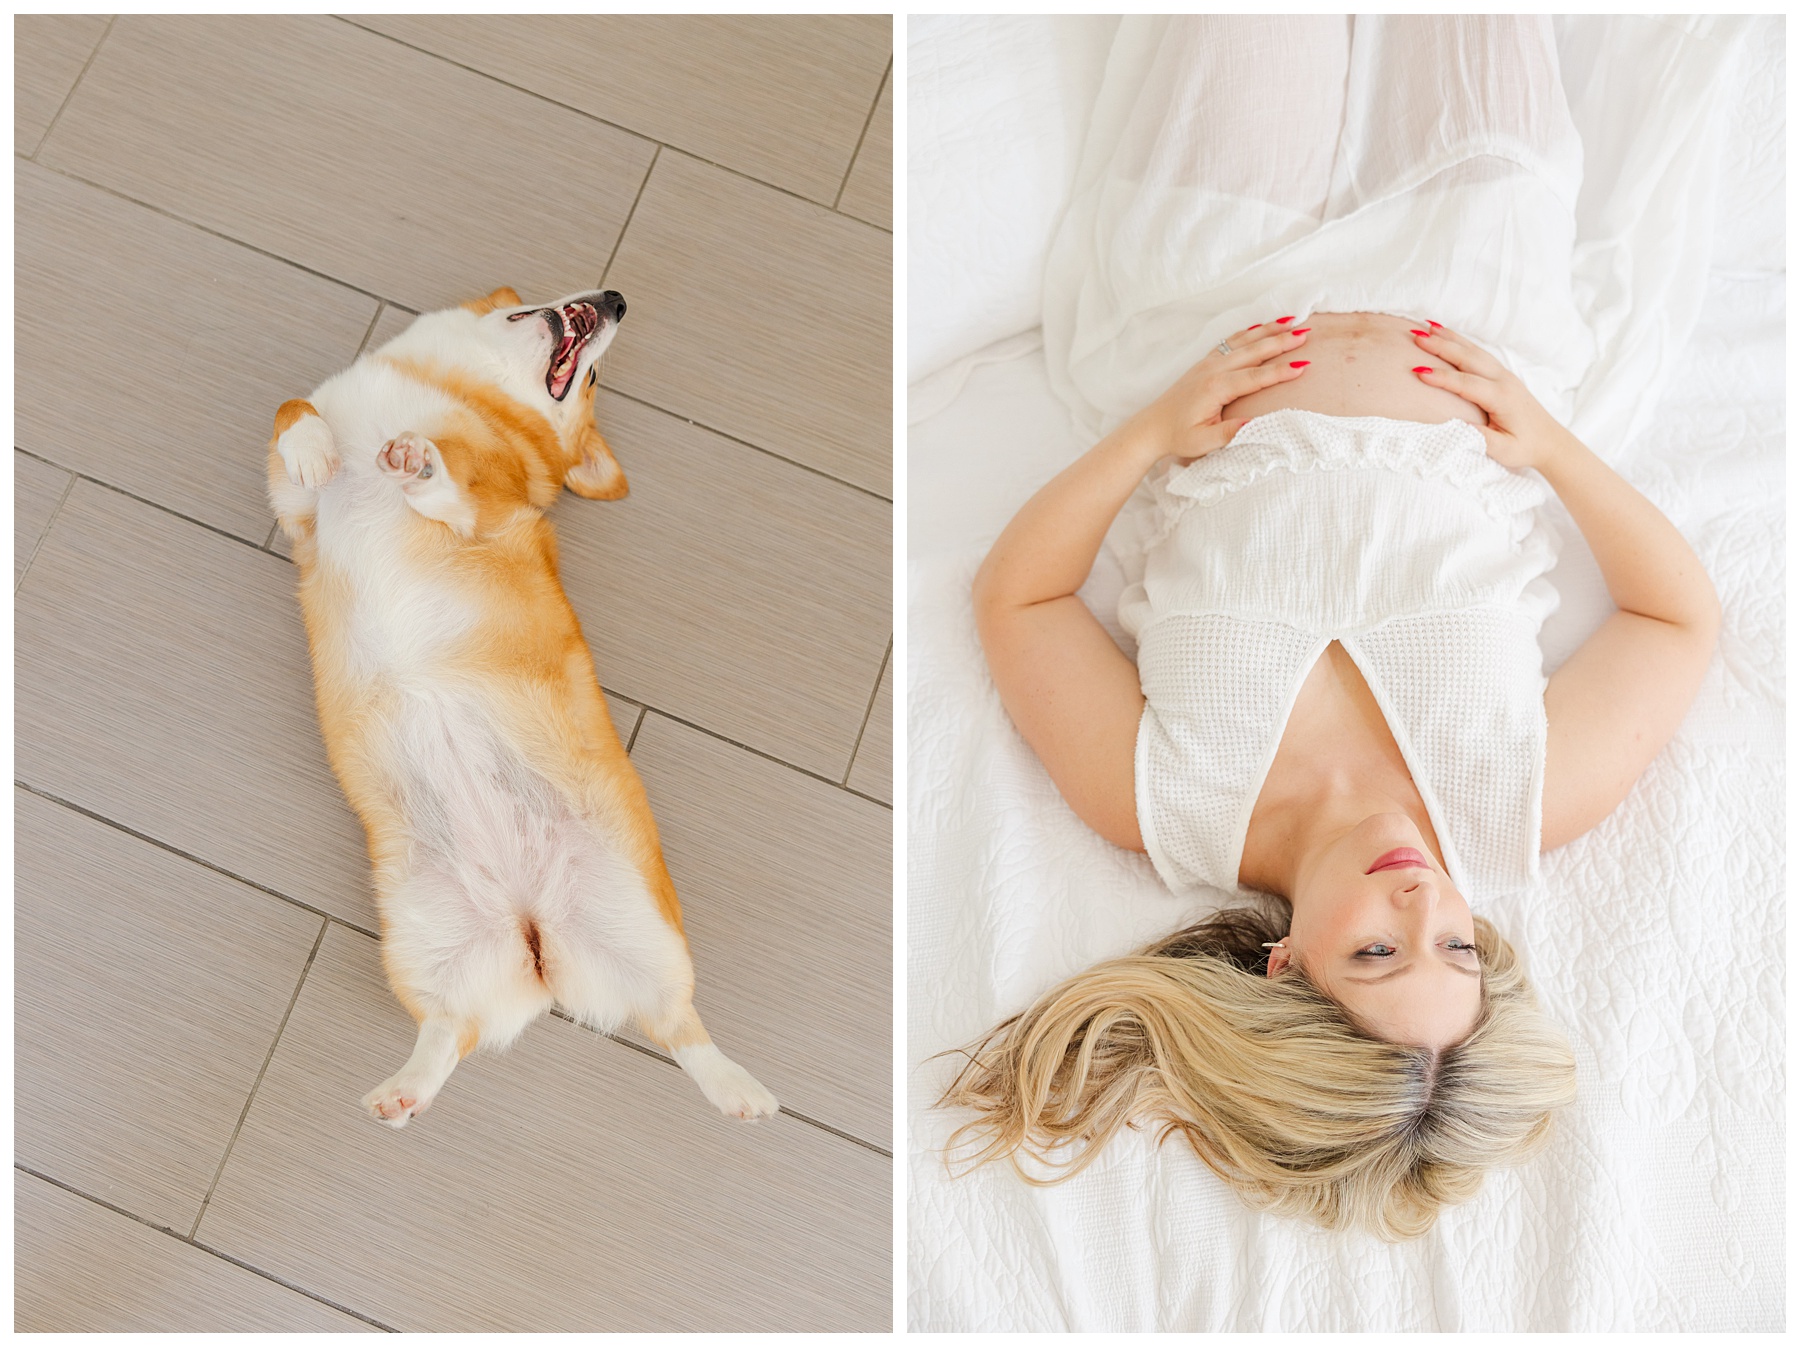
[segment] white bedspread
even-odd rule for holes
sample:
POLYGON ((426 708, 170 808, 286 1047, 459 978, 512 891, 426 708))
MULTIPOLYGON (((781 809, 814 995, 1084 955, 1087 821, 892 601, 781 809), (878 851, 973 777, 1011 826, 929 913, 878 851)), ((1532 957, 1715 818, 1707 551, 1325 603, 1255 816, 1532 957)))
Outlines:
MULTIPOLYGON (((1668 374, 1615 462, 1691 539, 1724 601, 1721 649, 1685 725, 1617 812, 1586 837, 1545 857, 1540 887, 1485 911, 1523 950, 1542 998, 1576 1046, 1580 1093, 1544 1156, 1523 1169, 1495 1174, 1478 1200, 1447 1212, 1427 1238, 1396 1246, 1250 1212, 1182 1146, 1127 1134, 1069 1184, 1033 1190, 997 1166, 951 1181, 933 1154, 957 1119, 929 1107, 955 1067, 929 1055, 966 1042, 1067 974, 1176 928, 1198 913, 1161 888, 1145 859, 1113 849, 1075 820, 1000 708, 974 637, 967 583, 986 545, 1021 501, 1090 440, 1052 394, 1041 352, 974 369, 950 407, 916 427, 911 442, 908 741, 909 839, 909 1321, 915 1329, 1489 1330, 1776 1329, 1783 1325, 1784 578, 1784 286, 1780 190, 1765 187, 1781 160, 1779 27, 1740 72, 1746 91, 1721 187, 1727 206, 1693 330, 1664 362, 1668 374)), ((1543 634, 1547 670, 1558 666, 1610 609, 1596 568, 1565 515, 1553 512, 1564 541, 1554 579, 1564 600, 1543 634)), ((1108 617, 1122 577, 1104 561, 1083 594, 1108 617)))

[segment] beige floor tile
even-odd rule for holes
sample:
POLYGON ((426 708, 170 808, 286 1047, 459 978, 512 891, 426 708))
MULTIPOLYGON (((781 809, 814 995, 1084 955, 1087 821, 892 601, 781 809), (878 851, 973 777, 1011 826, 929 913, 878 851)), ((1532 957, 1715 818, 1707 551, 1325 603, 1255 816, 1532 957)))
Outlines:
POLYGON ((593 283, 610 255, 655 149, 651 142, 327 16, 130 16, 120 17, 38 158, 419 311, 456 303, 504 274, 520 289, 560 295, 593 283))
MULTIPOLYGON (((418 315, 408 310, 392 305, 385 305, 362 349, 365 353, 374 352, 407 329, 418 315)), ((488 292, 506 282, 497 282, 492 286, 487 287, 488 292)))
POLYGON ((107 16, 71 14, 45 15, 15 14, 15 154, 32 156, 107 28, 107 16))
POLYGON ((254 542, 262 542, 272 521, 266 499, 265 453, 276 408, 347 364, 376 313, 373 300, 89 186, 22 162, 16 165, 16 444, 31 452, 254 542))
POLYGON ((867 725, 848 779, 851 788, 884 801, 892 802, 892 735, 893 710, 892 695, 893 671, 890 657, 871 708, 867 725))
POLYGON ((843 179, 891 52, 891 20, 887 15, 531 16, 361 16, 354 21, 752 177, 830 205, 843 179))
POLYGON ((892 235, 665 148, 658 160, 605 282, 625 295, 630 314, 607 358, 602 383, 891 499, 892 339, 892 235))
POLYGON ((26 454, 15 452, 15 584, 16 586, 73 479, 72 474, 44 463, 26 454))
POLYGON ((291 565, 86 481, 77 483, 42 544, 15 603, 15 774, 24 781, 253 881, 370 929, 375 922, 362 832, 327 765, 312 700, 310 667, 291 565))
POLYGON ((847 767, 889 631, 889 505, 622 397, 601 393, 597 420, 624 465, 632 491, 621 503, 587 502, 565 493, 553 516, 559 535, 564 583, 594 649, 602 685, 838 781, 847 767))
POLYGON ((890 1145, 892 1056, 891 811, 650 712, 640 732, 632 756, 646 782, 696 960, 696 1006, 722 1049, 740 1060, 792 1109, 879 1145, 890 1145))
POLYGON ((404 1060, 413 1039, 412 1024, 384 987, 373 941, 336 926, 329 930, 198 1233, 201 1241, 392 1326, 409 1330, 886 1329, 890 1314, 890 1162, 881 1156, 781 1114, 752 1128, 719 1116, 677 1069, 560 1019, 539 1021, 504 1055, 475 1054, 460 1065, 429 1113, 397 1133, 364 1119, 356 1101, 404 1060))
POLYGON ((15 1145, 18 1162, 183 1235, 192 1227, 293 996, 323 920, 71 810, 15 788, 15 1145))
POLYGON ((885 229, 892 230, 892 77, 884 82, 880 98, 838 204, 839 210, 885 229))
POLYGON ((15 1171, 15 1252, 14 1311, 16 1332, 163 1332, 378 1331, 370 1325, 188 1243, 145 1226, 33 1176, 15 1171))

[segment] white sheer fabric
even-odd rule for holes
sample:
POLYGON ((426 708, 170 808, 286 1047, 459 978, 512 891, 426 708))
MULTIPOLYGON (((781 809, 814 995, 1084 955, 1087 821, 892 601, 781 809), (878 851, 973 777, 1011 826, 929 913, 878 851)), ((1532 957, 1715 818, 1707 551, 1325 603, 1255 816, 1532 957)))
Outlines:
POLYGON ((1162 16, 1122 20, 1082 157, 1081 170, 1046 269, 1044 341, 1054 386, 1096 436, 1149 402, 1227 333, 1282 314, 1363 310, 1434 319, 1470 334, 1516 370, 1545 405, 1605 452, 1641 425, 1645 396, 1692 323, 1705 270, 1715 103, 1733 61, 1737 20, 1643 20, 1610 48, 1586 43, 1578 20, 1564 43, 1577 52, 1584 122, 1570 106, 1553 22, 1544 16, 1251 17, 1162 16), (1620 110, 1619 85, 1650 70, 1681 82, 1683 98, 1620 110), (1604 137, 1611 165, 1605 182, 1583 186, 1583 139, 1604 137))

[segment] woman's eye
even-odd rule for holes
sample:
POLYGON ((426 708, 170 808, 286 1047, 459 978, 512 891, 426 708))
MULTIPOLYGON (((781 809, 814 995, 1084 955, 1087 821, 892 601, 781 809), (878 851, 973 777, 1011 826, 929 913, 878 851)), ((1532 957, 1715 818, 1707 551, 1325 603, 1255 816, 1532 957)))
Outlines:
POLYGON ((1358 957, 1365 957, 1382 958, 1391 957, 1396 951, 1393 946, 1377 943, 1358 951, 1358 957))

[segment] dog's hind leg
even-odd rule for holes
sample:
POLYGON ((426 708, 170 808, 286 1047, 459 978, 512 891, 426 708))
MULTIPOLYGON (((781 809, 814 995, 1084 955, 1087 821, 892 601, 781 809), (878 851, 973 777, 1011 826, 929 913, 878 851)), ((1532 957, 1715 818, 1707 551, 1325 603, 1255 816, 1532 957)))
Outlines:
MULTIPOLYGON (((557 1000, 579 1020, 607 1032, 634 1018, 650 1038, 670 1051, 715 1106, 728 1115, 752 1121, 776 1112, 777 1101, 748 1071, 725 1057, 711 1041, 692 1003, 693 967, 684 934, 668 916, 679 908, 662 909, 645 875, 608 846, 584 847, 587 863, 583 884, 543 927, 546 975, 557 1000)), ((668 884, 659 862, 655 877, 668 884)))
POLYGON ((361 1102, 372 1117, 396 1128, 404 1127, 410 1119, 426 1111, 462 1057, 474 1047, 479 1034, 473 1025, 461 1025, 447 1016, 428 1016, 420 1022, 418 1036, 411 1056, 398 1072, 369 1093, 361 1102))
POLYGON ((656 1017, 640 1016, 640 1026, 649 1037, 670 1050, 675 1059, 699 1087, 706 1098, 727 1115, 754 1122, 777 1111, 777 1099, 743 1067, 724 1055, 711 1040, 689 998, 684 998, 673 1013, 656 1017))

